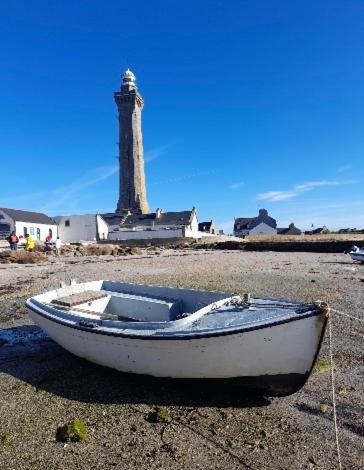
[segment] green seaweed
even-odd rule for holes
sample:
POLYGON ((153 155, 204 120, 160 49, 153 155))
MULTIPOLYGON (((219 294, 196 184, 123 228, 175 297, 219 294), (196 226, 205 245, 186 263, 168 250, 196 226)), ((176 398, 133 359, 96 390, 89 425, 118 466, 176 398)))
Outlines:
POLYGON ((322 413, 326 413, 328 410, 328 405, 324 403, 321 403, 319 407, 319 408, 322 413))
POLYGON ((320 357, 316 362, 313 371, 319 373, 326 372, 330 370, 331 370, 331 363, 330 358, 324 357, 320 357))
POLYGON ((10 433, 6 432, 2 433, 0 433, 0 444, 4 445, 8 444, 12 441, 12 437, 10 433))
POLYGON ((172 418, 168 409, 163 407, 156 407, 154 411, 150 413, 149 418, 152 422, 159 423, 163 423, 167 424, 171 422, 172 418))
POLYGON ((64 442, 82 442, 86 438, 88 431, 86 424, 78 419, 75 419, 67 423, 62 426, 58 427, 57 431, 56 436, 57 441, 64 442))

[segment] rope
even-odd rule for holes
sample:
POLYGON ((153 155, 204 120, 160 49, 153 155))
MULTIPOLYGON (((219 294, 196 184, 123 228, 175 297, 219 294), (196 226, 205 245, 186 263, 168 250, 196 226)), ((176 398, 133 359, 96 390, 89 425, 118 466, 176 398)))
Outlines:
POLYGON ((329 342, 329 348, 331 367, 331 378, 332 392, 333 412, 334 420, 335 434, 337 451, 338 461, 338 466, 339 470, 342 470, 341 458, 339 440, 338 431, 337 418, 336 405, 335 384, 334 367, 332 341, 332 328, 331 315, 329 315, 328 318, 329 342))
POLYGON ((364 323, 364 319, 359 318, 345 313, 332 308, 330 308, 330 310, 340 315, 345 316, 349 318, 354 319, 360 322, 364 323))

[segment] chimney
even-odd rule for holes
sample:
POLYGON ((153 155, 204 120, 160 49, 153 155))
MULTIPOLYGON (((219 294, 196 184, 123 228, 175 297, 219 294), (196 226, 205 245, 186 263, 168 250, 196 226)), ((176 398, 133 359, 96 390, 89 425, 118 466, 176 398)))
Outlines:
POLYGON ((259 216, 268 216, 268 211, 265 209, 259 209, 259 216))

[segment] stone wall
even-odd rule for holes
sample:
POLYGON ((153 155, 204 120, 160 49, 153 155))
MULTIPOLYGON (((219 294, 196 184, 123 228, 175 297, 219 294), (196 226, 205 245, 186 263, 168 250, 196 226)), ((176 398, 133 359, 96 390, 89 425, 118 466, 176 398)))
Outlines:
POLYGON ((341 253, 349 251, 353 245, 362 246, 364 242, 357 242, 359 241, 354 239, 352 240, 335 240, 313 241, 306 240, 288 241, 250 241, 246 240, 242 241, 234 241, 230 240, 225 242, 206 244, 199 244, 196 248, 206 248, 225 250, 261 251, 297 252, 337 253, 341 253))

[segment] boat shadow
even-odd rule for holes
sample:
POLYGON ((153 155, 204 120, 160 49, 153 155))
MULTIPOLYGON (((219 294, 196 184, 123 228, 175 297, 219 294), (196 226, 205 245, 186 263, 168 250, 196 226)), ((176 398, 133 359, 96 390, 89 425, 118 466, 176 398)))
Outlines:
POLYGON ((360 264, 359 262, 351 261, 321 261, 322 264, 333 264, 350 265, 354 265, 360 264))
POLYGON ((62 348, 44 334, 38 327, 30 325, 6 329, 0 329, 0 373, 9 375, 34 387, 39 391, 43 391, 74 401, 99 404, 146 404, 155 406, 228 407, 261 407, 269 405, 271 401, 262 395, 254 392, 248 392, 234 383, 223 381, 174 379, 156 378, 121 372, 94 364, 71 354, 62 348), (12 336, 21 340, 9 341, 12 336))

